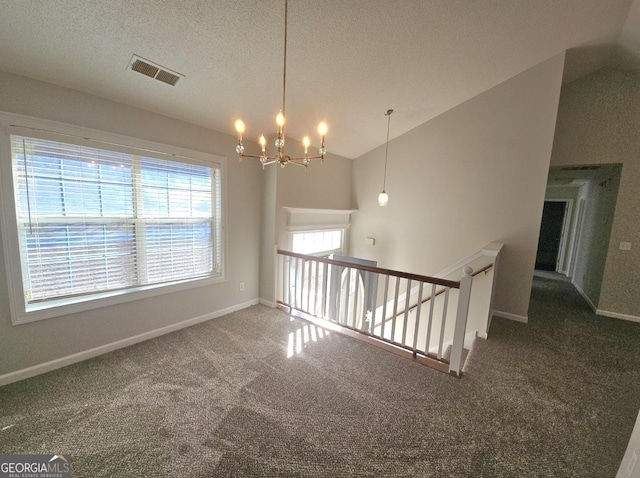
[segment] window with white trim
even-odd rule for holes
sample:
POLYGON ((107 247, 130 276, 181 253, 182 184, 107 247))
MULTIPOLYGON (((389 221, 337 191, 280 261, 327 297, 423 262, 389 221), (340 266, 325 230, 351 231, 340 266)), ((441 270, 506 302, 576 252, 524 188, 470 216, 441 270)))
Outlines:
POLYGON ((298 253, 309 255, 314 255, 326 257, 332 254, 341 252, 343 245, 343 229, 338 229, 334 230, 292 232, 292 251, 298 253))
POLYGON ((102 142, 44 134, 10 134, 16 225, 25 316, 30 312, 192 281, 222 278, 222 225, 221 164, 102 142))

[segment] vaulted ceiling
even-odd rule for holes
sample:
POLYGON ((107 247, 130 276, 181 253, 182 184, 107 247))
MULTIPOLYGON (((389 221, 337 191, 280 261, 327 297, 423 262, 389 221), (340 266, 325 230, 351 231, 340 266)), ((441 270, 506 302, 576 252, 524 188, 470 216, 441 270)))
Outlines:
MULTIPOLYGON (((385 109, 395 108, 390 135, 395 137, 562 51, 568 50, 565 77, 569 81, 605 65, 637 69, 640 52, 640 0, 589 0, 476 0, 289 0, 289 26, 287 80, 287 134, 294 138, 315 133, 315 126, 321 119, 329 122, 328 151, 353 159, 383 143, 386 133, 385 109)), ((241 116, 247 124, 247 136, 251 138, 274 131, 274 118, 281 105, 284 0, 56 0, 38 1, 0 0, 0 70, 53 83, 141 108, 215 130, 233 133, 233 121, 241 116), (128 67, 134 54, 185 76, 173 87, 131 71, 128 67)))

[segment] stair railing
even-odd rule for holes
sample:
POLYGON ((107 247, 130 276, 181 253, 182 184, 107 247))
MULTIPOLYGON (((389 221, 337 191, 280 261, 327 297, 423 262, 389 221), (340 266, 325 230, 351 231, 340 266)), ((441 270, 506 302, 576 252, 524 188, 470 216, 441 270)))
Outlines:
POLYGON ((419 362, 458 377, 462 374, 464 341, 470 300, 473 270, 469 267, 465 268, 463 277, 457 281, 362 265, 325 258, 278 250, 278 306, 297 316, 321 326, 378 346, 397 354, 413 358, 419 362), (429 312, 422 314, 423 307, 411 308, 428 299, 430 303, 429 312), (387 319, 387 309, 389 305, 394 312, 387 319), (444 350, 445 343, 451 343, 451 348, 444 350), (393 291, 392 299, 389 298, 389 291, 393 291))

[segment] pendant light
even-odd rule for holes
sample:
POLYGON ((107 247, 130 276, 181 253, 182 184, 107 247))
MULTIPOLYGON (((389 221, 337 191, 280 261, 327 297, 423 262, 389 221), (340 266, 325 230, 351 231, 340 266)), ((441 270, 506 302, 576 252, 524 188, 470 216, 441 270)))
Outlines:
POLYGON ((388 151, 389 141, 390 119, 392 112, 393 114, 393 109, 389 109, 384 113, 388 118, 388 123, 386 143, 384 176, 382 192, 378 196, 378 202, 379 206, 384 207, 388 205, 389 197, 385 189, 386 187, 386 177, 387 171, 388 151))

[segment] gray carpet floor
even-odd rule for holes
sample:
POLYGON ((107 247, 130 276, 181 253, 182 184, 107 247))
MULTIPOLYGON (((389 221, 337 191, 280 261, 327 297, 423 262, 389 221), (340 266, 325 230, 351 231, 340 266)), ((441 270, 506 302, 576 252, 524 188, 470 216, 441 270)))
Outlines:
POLYGON ((75 477, 240 477, 244 476, 329 477, 366 476, 411 477, 615 477, 640 406, 640 324, 596 317, 569 284, 541 276, 534 280, 529 325, 494 318, 488 341, 477 341, 468 357, 464 378, 456 379, 346 337, 321 334, 320 330, 276 310, 257 306, 47 374, 0 388, 0 453, 71 453, 75 477))

